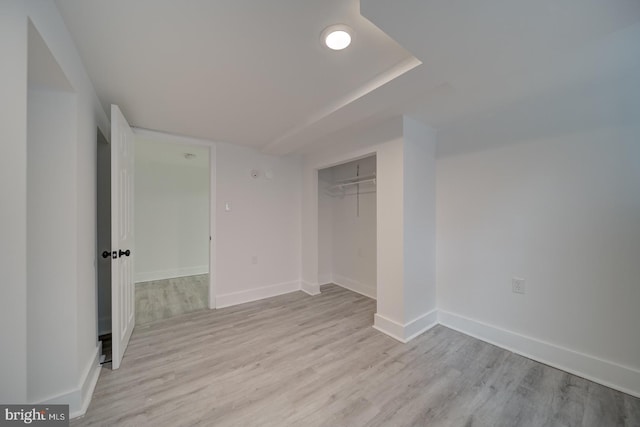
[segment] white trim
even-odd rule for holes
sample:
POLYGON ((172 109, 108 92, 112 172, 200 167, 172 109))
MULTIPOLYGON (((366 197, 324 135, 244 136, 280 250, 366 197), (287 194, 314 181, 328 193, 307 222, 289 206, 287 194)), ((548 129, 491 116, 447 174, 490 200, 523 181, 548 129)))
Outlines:
POLYGON ((376 286, 371 286, 346 277, 340 275, 334 274, 333 283, 344 288, 349 290, 360 294, 375 300, 376 298, 376 286))
POLYGON ((377 330, 403 343, 407 343, 410 341, 438 324, 438 311, 434 309, 426 313, 403 325, 397 322, 377 313, 374 316, 374 323, 373 327, 377 330))
POLYGON ((323 275, 318 275, 318 282, 319 286, 326 285, 324 284, 329 284, 333 283, 333 280, 331 274, 321 274, 323 275))
POLYGON ((190 137, 136 127, 132 127, 133 132, 137 136, 184 145, 209 146, 210 197, 209 220, 210 241, 209 252, 209 264, 208 268, 209 276, 209 308, 213 310, 216 306, 216 239, 216 182, 217 160, 217 142, 210 140, 190 137))
POLYGON ((299 281, 293 281, 278 284, 231 293, 216 296, 216 308, 222 308, 245 303, 259 300, 284 294, 300 290, 301 286, 299 281))
POLYGON ((636 397, 640 397, 640 370, 595 357, 491 325, 450 312, 440 310, 438 316, 440 324, 447 327, 531 359, 623 392, 636 397))
POLYGON ((405 340, 408 342, 417 337, 438 324, 438 313, 437 309, 433 309, 428 312, 423 314, 404 325, 405 340))
POLYGON ((95 387, 97 383, 101 370, 101 366, 99 362, 100 352, 100 346, 97 346, 92 357, 86 367, 76 388, 58 395, 45 399, 36 404, 69 404, 70 418, 77 418, 85 414, 91 401, 95 387))
POLYGON ((94 391, 98 381, 101 372, 100 357, 100 348, 99 346, 94 358, 93 358, 85 371, 84 380, 82 381, 82 385, 80 389, 81 395, 81 400, 82 404, 78 410, 74 411, 70 408, 70 417, 75 418, 84 415, 86 412, 92 399, 94 391))
POLYGON ((209 265, 201 265, 203 266, 198 266, 179 268, 175 269, 136 273, 135 278, 136 283, 160 280, 206 274, 209 274, 209 265))
POLYGON ((403 325, 390 319, 389 319, 382 315, 375 313, 374 316, 374 323, 373 328, 393 338, 402 343, 407 343, 402 336, 404 335, 403 325))
POLYGON ((210 310, 216 308, 216 285, 217 263, 217 233, 216 224, 217 212, 216 208, 217 172, 217 145, 213 144, 209 149, 209 169, 210 179, 209 188, 210 192, 209 201, 209 235, 210 239, 209 244, 209 297, 208 306, 210 310))
POLYGON ((319 295, 320 293, 320 285, 316 284, 313 284, 303 281, 302 280, 300 290, 312 296, 319 295))

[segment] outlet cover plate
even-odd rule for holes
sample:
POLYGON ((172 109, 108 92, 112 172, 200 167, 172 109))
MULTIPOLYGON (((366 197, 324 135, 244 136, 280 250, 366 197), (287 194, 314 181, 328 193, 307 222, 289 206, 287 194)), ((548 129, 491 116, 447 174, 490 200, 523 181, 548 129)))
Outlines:
POLYGON ((512 292, 515 293, 521 294, 525 294, 526 289, 525 288, 525 279, 517 277, 513 277, 512 280, 512 292))

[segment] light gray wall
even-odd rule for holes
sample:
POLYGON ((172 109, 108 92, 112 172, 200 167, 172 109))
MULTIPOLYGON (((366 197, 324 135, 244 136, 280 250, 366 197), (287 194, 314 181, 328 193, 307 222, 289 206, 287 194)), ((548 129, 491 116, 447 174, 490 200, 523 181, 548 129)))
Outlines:
POLYGON ((356 291, 375 298, 376 294, 377 254, 376 223, 376 186, 370 183, 361 184, 358 198, 356 186, 345 187, 344 192, 334 190, 329 192, 326 188, 332 186, 334 182, 355 177, 359 166, 360 176, 371 176, 376 174, 376 156, 372 156, 325 169, 319 171, 318 216, 319 240, 319 282, 334 282, 356 291))
POLYGON ((437 170, 437 284, 439 308, 481 331, 504 331, 494 336, 521 352, 537 352, 551 362, 593 379, 640 394, 640 340, 636 339, 640 316, 637 306, 640 299, 640 262, 640 130, 637 119, 640 115, 640 72, 613 81, 595 82, 555 94, 546 93, 504 108, 491 115, 468 120, 439 135, 437 170), (525 278, 525 295, 512 294, 512 277, 525 278))
POLYGON ((27 347, 28 401, 39 402, 57 394, 62 389, 73 389, 76 383, 77 356, 68 351, 76 346, 76 337, 68 332, 75 329, 75 317, 69 307, 77 306, 77 294, 70 284, 75 282, 76 269, 68 260, 75 258, 76 225, 77 219, 74 211, 69 212, 68 207, 75 204, 73 189, 75 185, 75 169, 73 165, 75 145, 73 136, 77 108, 75 94, 51 90, 30 90, 28 95, 27 190, 27 347))
POLYGON ((208 148, 172 144, 168 142, 148 141, 136 139, 135 174, 135 224, 136 240, 135 281, 140 282, 209 273, 209 152, 208 148), (188 160, 183 157, 185 152, 198 155, 194 160, 188 160))
POLYGON ((436 308, 436 156, 436 132, 415 120, 403 117, 404 193, 403 225, 404 231, 404 322, 408 323, 436 308))
MULTIPOLYGON (((360 187, 360 196, 356 196, 356 186, 347 187, 344 196, 333 197, 333 277, 336 282, 375 298, 376 294, 377 256, 376 220, 377 212, 375 185, 363 183, 360 187)), ((360 176, 369 176, 376 173, 376 158, 373 156, 333 167, 334 180, 340 180, 354 177, 359 165, 360 176)))
POLYGON ((403 211, 404 205, 403 138, 401 137, 378 146, 376 151, 377 161, 377 240, 377 315, 385 318, 400 325, 404 323, 404 255, 403 211))
POLYGON ((318 171, 318 266, 318 281, 320 285, 333 282, 333 198, 328 192, 329 187, 333 186, 333 176, 332 169, 330 168, 318 171))
POLYGON ((9 0, 3 3, 3 11, 0 15, 0 55, 8 60, 3 62, 0 84, 0 116, 3 124, 0 128, 1 190, 3 201, 1 228, 1 267, 4 275, 2 305, 0 309, 0 338, 4 347, 12 350, 0 352, 0 401, 25 403, 30 395, 36 397, 52 392, 46 399, 70 403, 72 413, 79 411, 97 364, 96 255, 96 203, 96 128, 100 126, 108 131, 108 118, 102 109, 70 36, 53 2, 9 0), (55 351, 73 366, 73 372, 62 382, 42 389, 28 390, 27 371, 27 325, 46 321, 47 315, 28 321, 27 296, 27 88, 28 25, 30 19, 76 94, 76 120, 72 127, 73 157, 64 160, 73 177, 66 196, 72 201, 64 206, 63 213, 76 220, 69 247, 51 249, 65 251, 68 255, 64 260, 64 269, 73 273, 70 281, 63 283, 63 294, 74 295, 75 299, 64 303, 69 327, 60 331, 66 338, 60 342, 52 341, 55 351))
POLYGON ((266 295, 272 292, 289 291, 300 288, 300 160, 298 156, 278 157, 264 154, 254 149, 218 142, 216 150, 216 199, 217 203, 216 212, 217 248, 216 299, 226 305, 259 295, 266 295), (250 175, 253 169, 259 171, 259 176, 255 179, 250 175), (231 211, 225 211, 225 203, 230 203, 231 211))
POLYGON ((27 116, 27 20, 26 7, 18 0, 9 0, 3 3, 3 11, 0 15, 0 26, 2 33, 0 40, 0 56, 3 60, 0 90, 0 191, 2 197, 2 207, 0 211, 0 270, 3 274, 2 293, 0 300, 0 339, 3 349, 0 353, 0 401, 8 403, 22 403, 27 401, 27 260, 27 211, 26 176, 27 154, 26 146, 27 116))

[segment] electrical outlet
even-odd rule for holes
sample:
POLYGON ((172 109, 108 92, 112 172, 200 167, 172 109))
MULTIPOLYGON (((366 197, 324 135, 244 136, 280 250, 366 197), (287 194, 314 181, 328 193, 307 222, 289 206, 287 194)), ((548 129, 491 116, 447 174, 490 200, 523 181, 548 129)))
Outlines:
POLYGON ((525 279, 516 277, 512 277, 512 292, 514 293, 525 294, 525 279))
POLYGON ((253 255, 251 259, 251 263, 254 265, 256 265, 258 263, 258 259, 257 255, 253 255))

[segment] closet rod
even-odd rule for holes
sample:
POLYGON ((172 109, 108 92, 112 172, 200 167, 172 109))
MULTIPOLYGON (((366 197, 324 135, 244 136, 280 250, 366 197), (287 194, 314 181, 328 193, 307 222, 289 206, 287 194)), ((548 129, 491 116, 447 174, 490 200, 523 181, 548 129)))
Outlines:
POLYGON ((343 183, 334 185, 331 187, 329 187, 329 190, 338 189, 343 189, 344 187, 361 184, 368 183, 370 182, 374 184, 376 183, 376 178, 372 178, 370 179, 366 179, 358 181, 348 182, 343 183))
POLYGON ((374 174, 363 176, 356 176, 349 178, 344 179, 335 181, 334 184, 340 184, 352 182, 365 180, 369 179, 373 179, 377 178, 375 172, 374 174))

